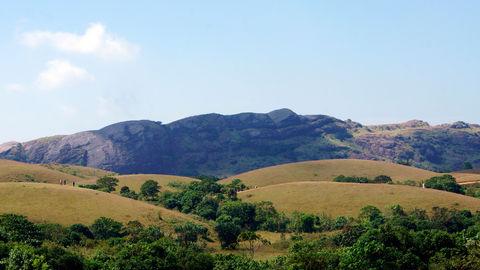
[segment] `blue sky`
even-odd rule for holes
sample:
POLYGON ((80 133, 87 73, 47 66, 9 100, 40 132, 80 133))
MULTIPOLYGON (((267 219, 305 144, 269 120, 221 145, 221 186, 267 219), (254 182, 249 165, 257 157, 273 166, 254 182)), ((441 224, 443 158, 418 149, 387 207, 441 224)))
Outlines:
POLYGON ((134 119, 150 119, 167 123, 183 117, 210 112, 229 114, 247 111, 264 112, 286 107, 302 114, 326 114, 367 124, 397 122, 413 119, 423 119, 434 124, 459 120, 478 123, 480 112, 480 1, 326 1, 266 1, 128 1, 79 1, 75 4, 58 1, 11 1, 0 8, 0 119, 2 123, 0 142, 14 140, 23 141, 43 136, 72 133, 84 130, 97 129, 115 122, 134 119))

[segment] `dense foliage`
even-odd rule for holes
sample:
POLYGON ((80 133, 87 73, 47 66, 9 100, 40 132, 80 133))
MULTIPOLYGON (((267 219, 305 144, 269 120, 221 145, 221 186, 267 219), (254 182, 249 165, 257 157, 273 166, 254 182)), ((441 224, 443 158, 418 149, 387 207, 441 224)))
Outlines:
MULTIPOLYGON (((134 221, 124 225, 108 218, 100 218, 90 226, 78 224, 66 227, 56 224, 34 224, 22 216, 8 214, 0 216, 0 269, 200 269, 228 270, 233 269, 259 270, 274 269, 282 270, 299 269, 480 269, 480 214, 467 211, 433 208, 429 216, 426 211, 417 209, 408 212, 398 205, 392 207, 385 213, 370 205, 364 208, 356 219, 335 220, 343 224, 336 233, 305 238, 301 235, 293 235, 291 240, 286 240, 289 247, 286 254, 263 261, 256 261, 251 258, 259 245, 270 244, 258 234, 250 230, 243 230, 241 225, 246 226, 255 221, 243 215, 249 212, 250 207, 243 205, 230 205, 222 210, 220 226, 238 226, 238 235, 231 237, 245 244, 251 256, 229 254, 213 255, 200 242, 207 238, 208 232, 206 228, 194 223, 179 224, 175 229, 176 237, 166 236, 159 227, 153 226, 145 227, 138 222, 134 221), (239 219, 245 223, 234 220, 239 219)), ((319 224, 318 217, 297 213, 293 223, 307 231, 314 229, 319 224)))
POLYGON ((447 191, 457 193, 464 194, 465 192, 463 188, 458 184, 453 176, 449 175, 442 175, 444 176, 439 176, 433 177, 425 181, 425 186, 426 188, 430 188, 447 191))

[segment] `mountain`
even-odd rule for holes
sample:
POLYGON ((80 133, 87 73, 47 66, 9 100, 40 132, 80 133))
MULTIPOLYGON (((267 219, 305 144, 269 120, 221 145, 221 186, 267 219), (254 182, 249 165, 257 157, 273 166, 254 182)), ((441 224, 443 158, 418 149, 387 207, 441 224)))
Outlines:
POLYGON ((402 162, 408 162, 417 167, 438 171, 449 171, 461 169, 466 160, 476 166, 480 166, 480 126, 461 122, 436 126, 416 120, 401 124, 370 126, 364 126, 350 120, 343 121, 326 115, 299 115, 288 109, 281 109, 267 113, 244 113, 232 115, 209 114, 190 117, 167 124, 146 120, 122 122, 108 126, 99 130, 82 132, 72 135, 48 137, 22 143, 10 142, 0 146, 0 158, 33 163, 66 163, 100 168, 121 173, 155 173, 185 175, 209 175, 226 176, 271 165, 308 160, 353 158, 402 162))

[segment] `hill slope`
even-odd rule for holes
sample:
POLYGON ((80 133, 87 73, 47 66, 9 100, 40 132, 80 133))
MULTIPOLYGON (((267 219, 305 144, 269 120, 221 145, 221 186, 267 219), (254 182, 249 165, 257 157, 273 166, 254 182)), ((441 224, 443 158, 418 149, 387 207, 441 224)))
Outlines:
MULTIPOLYGON (((157 182, 160 186, 162 191, 172 191, 176 189, 171 187, 168 184, 172 182, 176 182, 184 184, 187 184, 193 181, 199 181, 193 178, 172 175, 150 174, 134 174, 130 175, 124 175, 114 176, 119 180, 118 187, 116 191, 117 194, 122 186, 128 186, 132 190, 139 193, 141 185, 148 180, 153 180, 157 182)), ((79 184, 92 184, 96 182, 96 178, 80 182, 79 184)))
POLYGON ((51 163, 74 164, 100 168, 121 173, 155 173, 185 175, 208 175, 227 176, 271 165, 308 160, 343 158, 352 158, 395 161, 408 161, 415 166, 436 171, 453 171, 461 169, 466 160, 476 166, 480 166, 480 126, 461 122, 445 125, 433 126, 421 121, 411 121, 401 124, 374 126, 363 126, 350 120, 344 121, 326 115, 299 115, 288 109, 282 109, 266 113, 244 113, 233 115, 210 114, 191 117, 167 124, 146 120, 117 123, 98 130, 82 132, 73 135, 48 137, 23 143, 11 143, 0 145, 0 158, 10 159, 35 163, 51 163))
POLYGON ((462 209, 469 209, 473 211, 480 211, 480 200, 475 198, 438 190, 400 185, 370 184, 338 183, 334 182, 299 182, 295 183, 287 183, 275 185, 244 191, 239 193, 239 197, 243 200, 252 202, 261 201, 272 201, 277 209, 290 213, 297 211, 318 214, 324 213, 333 217, 342 215, 355 217, 359 214, 359 210, 366 205, 372 205, 377 207, 381 210, 385 210, 388 206, 399 204, 408 209, 418 208, 428 210, 435 206, 462 209))
POLYGON ((338 175, 367 177, 372 179, 379 175, 388 175, 395 181, 413 180, 418 181, 427 179, 437 175, 437 173, 412 167, 392 163, 366 160, 346 159, 335 160, 323 160, 292 163, 263 168, 240 174, 221 181, 226 182, 236 178, 240 179, 249 186, 260 186, 258 187, 290 182, 317 181, 332 181, 338 175))
POLYGON ((50 184, 28 183, 0 183, 0 198, 2 198, 0 205, 0 213, 15 213, 24 215, 36 222, 49 222, 67 225, 77 223, 90 224, 97 218, 103 216, 112 218, 119 221, 126 222, 133 220, 138 220, 145 224, 159 224, 166 229, 170 230, 173 223, 193 220, 190 216, 146 203, 125 198, 117 195, 85 189, 50 184))
POLYGON ((35 164, 31 164, 19 162, 8 160, 0 160, 0 182, 16 182, 21 181, 34 182, 51 183, 58 184, 60 180, 67 180, 71 183, 73 181, 79 182, 82 178, 66 173, 57 170, 51 169, 41 165, 35 164))

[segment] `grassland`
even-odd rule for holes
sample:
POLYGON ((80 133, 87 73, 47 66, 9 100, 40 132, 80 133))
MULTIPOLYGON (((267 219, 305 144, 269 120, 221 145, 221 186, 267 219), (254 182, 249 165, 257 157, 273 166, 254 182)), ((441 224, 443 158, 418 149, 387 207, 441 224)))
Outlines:
POLYGON ((373 178, 379 175, 388 175, 395 181, 413 180, 417 181, 421 181, 437 175, 436 173, 412 167, 391 163, 379 161, 348 159, 335 159, 331 160, 323 160, 292 163, 264 168, 236 175, 221 181, 226 182, 236 178, 240 179, 249 186, 256 186, 260 187, 290 182, 305 181, 332 181, 337 175, 356 176, 373 178))
POLYGON ((125 223, 132 220, 137 220, 145 224, 155 224, 159 225, 167 231, 171 231, 171 225, 180 222, 191 221, 198 222, 193 217, 174 211, 142 202, 129 199, 116 195, 92 190, 58 185, 35 183, 0 183, 0 213, 15 213, 24 215, 36 222, 49 222, 70 225, 75 223, 90 224, 99 217, 103 216, 112 218, 125 223))
POLYGON ((82 180, 82 178, 66 173, 56 170, 50 169, 41 165, 25 163, 7 160, 0 160, 0 182, 30 182, 53 183, 58 184, 60 180, 68 180, 69 182, 82 180))
POLYGON ((116 175, 116 173, 109 171, 104 170, 95 168, 81 166, 65 164, 42 164, 42 166, 46 167, 46 168, 58 171, 85 179, 97 178, 100 177, 108 175, 116 175))
MULTIPOLYGON (((291 182, 306 181, 331 181, 339 175, 373 178, 379 175, 388 175, 395 181, 402 182, 406 180, 413 180, 419 182, 441 174, 409 166, 402 165, 394 163, 379 161, 349 159, 334 159, 328 160, 309 161, 285 164, 258 169, 233 176, 221 181, 221 183, 226 183, 236 178, 240 179, 249 186, 254 186, 261 187, 291 182)), ((480 181, 480 174, 460 173, 452 173, 457 179, 459 183, 465 182, 480 181)))
POLYGON ((333 217, 343 215, 356 217, 363 206, 372 205, 384 210, 389 206, 396 204, 400 204, 407 209, 419 208, 429 210, 435 206, 460 209, 469 209, 473 211, 480 210, 480 200, 475 198, 448 192, 431 189, 427 189, 402 185, 371 184, 338 183, 334 182, 296 182, 275 185, 244 191, 239 193, 239 197, 244 200, 252 202, 261 201, 269 201, 273 202, 276 208, 282 211, 289 213, 296 211, 300 211, 318 214, 326 214, 333 217))
MULTIPOLYGON (((145 181, 149 180, 153 180, 157 182, 160 186, 162 191, 172 191, 176 189, 174 188, 168 185, 168 184, 172 182, 176 182, 184 184, 187 184, 193 181, 198 181, 192 178, 172 175, 148 174, 133 174, 131 175, 126 175, 114 176, 119 180, 118 187, 116 192, 118 192, 122 186, 128 186, 132 190, 139 192, 141 186, 145 181)), ((96 179, 92 179, 80 182, 80 184, 90 184, 95 183, 96 179)))

